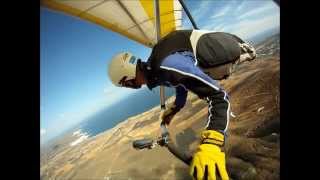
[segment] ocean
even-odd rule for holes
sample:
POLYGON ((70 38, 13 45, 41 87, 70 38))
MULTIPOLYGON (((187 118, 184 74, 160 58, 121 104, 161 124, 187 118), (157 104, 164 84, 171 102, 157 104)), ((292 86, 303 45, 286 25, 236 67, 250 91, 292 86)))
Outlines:
MULTIPOLYGON (((140 114, 156 106, 160 106, 159 92, 159 88, 156 88, 151 91, 146 88, 143 88, 136 93, 102 110, 93 115, 86 120, 75 127, 72 131, 76 131, 80 130, 82 134, 90 136, 94 136, 111 128, 130 117, 140 114)), ((172 88, 166 88, 165 90, 167 98, 175 94, 175 90, 172 88)))

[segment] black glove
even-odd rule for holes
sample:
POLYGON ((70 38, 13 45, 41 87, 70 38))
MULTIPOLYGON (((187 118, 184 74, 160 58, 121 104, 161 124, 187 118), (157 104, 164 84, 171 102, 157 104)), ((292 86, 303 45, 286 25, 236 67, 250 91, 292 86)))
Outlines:
POLYGON ((176 108, 175 104, 171 104, 163 111, 161 111, 160 115, 160 119, 164 122, 165 122, 166 125, 170 125, 169 124, 173 118, 174 116, 179 110, 180 109, 176 108))

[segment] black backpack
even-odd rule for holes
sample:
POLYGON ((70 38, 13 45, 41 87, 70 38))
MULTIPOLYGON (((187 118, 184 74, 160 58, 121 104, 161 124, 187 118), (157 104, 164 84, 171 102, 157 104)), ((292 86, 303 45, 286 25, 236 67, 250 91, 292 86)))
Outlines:
POLYGON ((225 78, 229 76, 231 72, 229 67, 236 62, 237 59, 239 59, 241 50, 239 44, 243 42, 240 38, 234 35, 229 33, 219 32, 209 32, 201 35, 199 39, 194 42, 191 42, 191 36, 194 30, 178 30, 169 34, 160 40, 153 48, 151 55, 148 60, 149 61, 154 72, 158 72, 160 64, 165 57, 174 52, 181 51, 193 51, 198 61, 198 66, 211 77, 218 80, 225 78), (192 46, 191 43, 196 43, 196 53, 192 46))
POLYGON ((196 57, 198 61, 198 66, 207 74, 214 79, 219 80, 225 79, 230 76, 234 69, 234 65, 239 58, 241 53, 241 49, 238 43, 245 43, 240 38, 232 34, 220 32, 214 32, 212 33, 203 34, 199 39, 197 43, 196 53, 196 57))

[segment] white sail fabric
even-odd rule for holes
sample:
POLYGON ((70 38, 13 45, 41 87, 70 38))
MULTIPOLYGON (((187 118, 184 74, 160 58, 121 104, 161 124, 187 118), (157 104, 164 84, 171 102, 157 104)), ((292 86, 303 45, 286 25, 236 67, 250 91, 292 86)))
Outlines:
MULTIPOLYGON (((93 0, 95 1, 87 0, 41 0, 41 5, 47 8, 74 16, 91 22, 118 33, 147 46, 152 47, 156 42, 156 34, 154 12, 154 0, 93 0)), ((178 0, 159 0, 160 18, 160 22, 161 28, 160 37, 163 37, 169 33, 177 29, 180 29, 182 24, 182 7, 178 0)))

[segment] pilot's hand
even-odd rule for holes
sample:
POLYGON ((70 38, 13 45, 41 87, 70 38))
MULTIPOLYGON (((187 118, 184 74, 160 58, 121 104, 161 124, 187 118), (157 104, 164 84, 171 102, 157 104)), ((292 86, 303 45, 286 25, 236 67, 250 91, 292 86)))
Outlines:
POLYGON ((175 104, 169 104, 165 110, 163 112, 162 110, 160 114, 160 118, 166 125, 170 125, 169 124, 173 118, 175 114, 179 111, 176 107, 175 104))
POLYGON ((196 152, 193 157, 190 167, 190 174, 194 179, 199 180, 207 179, 208 180, 216 180, 216 176, 220 176, 222 180, 229 180, 229 178, 226 169, 225 154, 220 148, 224 143, 224 138, 223 134, 213 130, 206 130, 202 132, 201 137, 202 141, 196 152))

